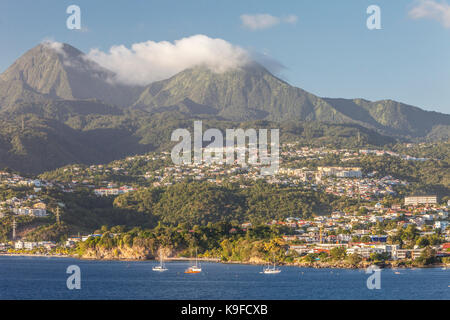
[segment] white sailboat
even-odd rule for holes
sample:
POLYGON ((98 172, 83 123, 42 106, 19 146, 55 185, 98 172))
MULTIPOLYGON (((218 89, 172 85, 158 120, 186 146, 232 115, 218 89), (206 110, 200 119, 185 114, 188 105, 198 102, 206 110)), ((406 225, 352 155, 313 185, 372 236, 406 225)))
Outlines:
POLYGON ((201 268, 198 263, 197 248, 196 251, 196 260, 195 264, 191 266, 187 269, 186 269, 184 273, 189 274, 193 274, 200 273, 202 272, 202 268, 201 268))
POLYGON ((267 267, 263 268, 263 269, 262 273, 267 274, 277 274, 281 272, 281 269, 277 268, 274 263, 274 265, 271 267, 269 264, 267 267))
POLYGON ((156 266, 153 267, 152 270, 158 272, 163 272, 168 270, 165 266, 163 260, 162 254, 160 254, 160 264, 156 266))
MULTIPOLYGON (((277 274, 281 272, 281 269, 277 268, 274 261, 272 268, 269 263, 267 266, 268 267, 264 267, 262 272, 260 273, 267 274, 277 274)), ((275 262, 275 259, 274 260, 275 262)))

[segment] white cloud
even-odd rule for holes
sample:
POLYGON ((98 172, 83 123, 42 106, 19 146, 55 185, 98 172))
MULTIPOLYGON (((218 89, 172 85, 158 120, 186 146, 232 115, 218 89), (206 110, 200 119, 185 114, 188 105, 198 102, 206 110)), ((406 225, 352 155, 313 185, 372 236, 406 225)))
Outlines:
POLYGON ((62 53, 63 51, 63 43, 55 41, 51 38, 46 38, 40 42, 44 46, 54 50, 62 53))
POLYGON ((298 17, 294 15, 290 15, 282 17, 278 17, 268 14, 244 14, 240 16, 243 26, 251 30, 260 30, 269 28, 282 23, 294 24, 298 21, 298 17))
POLYGON ((282 18, 285 23, 293 24, 297 23, 298 19, 299 18, 295 15, 289 15, 287 16, 283 18, 282 18))
POLYGON ((45 39, 41 41, 41 44, 46 47, 55 51, 64 57, 66 57, 66 53, 63 48, 64 48, 64 44, 60 42, 55 41, 51 38, 45 38, 45 39))
POLYGON ((415 6, 409 11, 409 16, 414 19, 432 19, 437 21, 442 24, 446 28, 450 28, 450 6, 447 2, 443 1, 442 2, 438 2, 434 0, 421 0, 416 2, 415 6))
POLYGON ((150 41, 132 44, 131 49, 121 45, 111 47, 108 52, 103 52, 98 49, 94 49, 89 52, 87 57, 102 66, 116 73, 116 81, 123 83, 135 85, 146 85, 152 82, 168 78, 185 69, 200 65, 206 66, 215 72, 224 72, 230 69, 240 67, 246 64, 252 60, 249 53, 247 51, 224 40, 210 38, 204 35, 195 35, 172 42, 165 41, 158 42, 150 41))

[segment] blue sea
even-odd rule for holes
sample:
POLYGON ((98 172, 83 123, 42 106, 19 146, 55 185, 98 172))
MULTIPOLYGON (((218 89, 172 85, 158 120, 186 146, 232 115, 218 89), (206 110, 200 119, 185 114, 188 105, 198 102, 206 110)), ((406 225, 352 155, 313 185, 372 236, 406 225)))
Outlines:
POLYGON ((270 275, 261 274, 262 266, 212 263, 202 263, 203 272, 199 274, 184 274, 184 270, 189 266, 189 262, 169 262, 165 264, 169 271, 162 273, 153 272, 151 267, 158 263, 151 261, 138 262, 116 261, 91 261, 68 258, 40 257, 20 257, 0 256, 0 299, 181 299, 186 300, 205 299, 286 300, 309 299, 443 299, 450 300, 450 270, 443 270, 439 268, 419 269, 401 269, 397 270, 383 269, 381 273, 380 289, 368 290, 366 282, 369 275, 364 270, 318 269, 291 267, 281 267, 282 273, 270 275), (69 265, 77 265, 81 271, 81 289, 68 290, 66 282, 69 275, 66 271, 69 265))

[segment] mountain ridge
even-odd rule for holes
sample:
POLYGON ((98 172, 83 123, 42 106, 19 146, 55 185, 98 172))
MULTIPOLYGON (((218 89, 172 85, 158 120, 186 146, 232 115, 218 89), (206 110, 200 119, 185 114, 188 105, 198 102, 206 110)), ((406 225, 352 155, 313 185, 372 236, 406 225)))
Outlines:
MULTIPOLYGON (((171 131, 179 127, 187 127, 195 119, 214 120, 219 128, 226 124, 235 126, 240 123, 246 125, 260 121, 270 121, 287 130, 294 123, 301 125, 308 122, 320 127, 320 122, 335 129, 322 130, 326 136, 335 132, 371 135, 373 139, 365 140, 383 144, 396 139, 413 141, 450 139, 450 115, 422 109, 391 100, 370 101, 363 99, 323 98, 291 85, 275 76, 262 66, 254 63, 220 73, 214 72, 204 66, 198 66, 184 70, 167 79, 151 83, 142 87, 119 85, 114 80, 114 73, 89 60, 81 51, 67 44, 47 44, 39 45, 29 50, 0 75, 0 165, 33 172, 37 172, 78 161, 85 163, 96 163, 110 161, 127 155, 150 151, 167 144, 171 131)), ((320 131, 318 136, 312 135, 311 139, 322 138, 320 131)), ((294 137, 302 134, 301 130, 294 137)))
POLYGON ((274 121, 296 120, 301 121, 321 121, 337 123, 356 123, 386 134, 415 138, 423 137, 439 128, 443 136, 450 133, 450 115, 431 111, 426 111, 414 106, 391 100, 370 101, 362 99, 323 98, 291 85, 270 73, 266 68, 255 62, 220 73, 215 72, 204 66, 197 66, 183 70, 167 79, 151 83, 146 86, 125 86, 114 81, 115 74, 89 59, 84 53, 68 44, 54 43, 42 43, 29 50, 19 58, 4 72, 0 76, 0 107, 8 107, 22 103, 43 103, 50 100, 98 100, 123 108, 140 109, 152 112, 160 112, 178 110, 194 116, 200 112, 215 115, 226 120, 245 121, 264 119, 274 121))

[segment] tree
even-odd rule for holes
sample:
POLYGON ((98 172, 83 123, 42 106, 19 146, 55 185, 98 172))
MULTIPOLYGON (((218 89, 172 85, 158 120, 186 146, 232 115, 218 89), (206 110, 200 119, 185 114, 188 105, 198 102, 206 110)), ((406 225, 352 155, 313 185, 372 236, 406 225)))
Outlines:
POLYGON ((315 255, 310 253, 311 254, 307 254, 304 258, 305 261, 309 263, 313 263, 317 260, 315 260, 315 255))
POLYGON ((369 210, 365 207, 360 207, 358 211, 358 214, 361 215, 367 215, 368 211, 369 210))
POLYGON ((333 260, 343 260, 346 256, 346 251, 345 247, 336 247, 330 250, 330 256, 331 256, 333 260))
POLYGON ((419 258, 417 258, 417 260, 418 262, 423 264, 426 265, 432 264, 436 262, 436 254, 435 250, 428 246, 424 249, 419 258))
POLYGON ((423 248, 429 246, 430 244, 429 240, 425 237, 421 237, 417 239, 416 244, 418 246, 421 248, 423 248))
POLYGON ((356 266, 362 261, 362 257, 358 254, 354 253, 354 254, 349 255, 347 258, 348 261, 351 265, 356 266))

